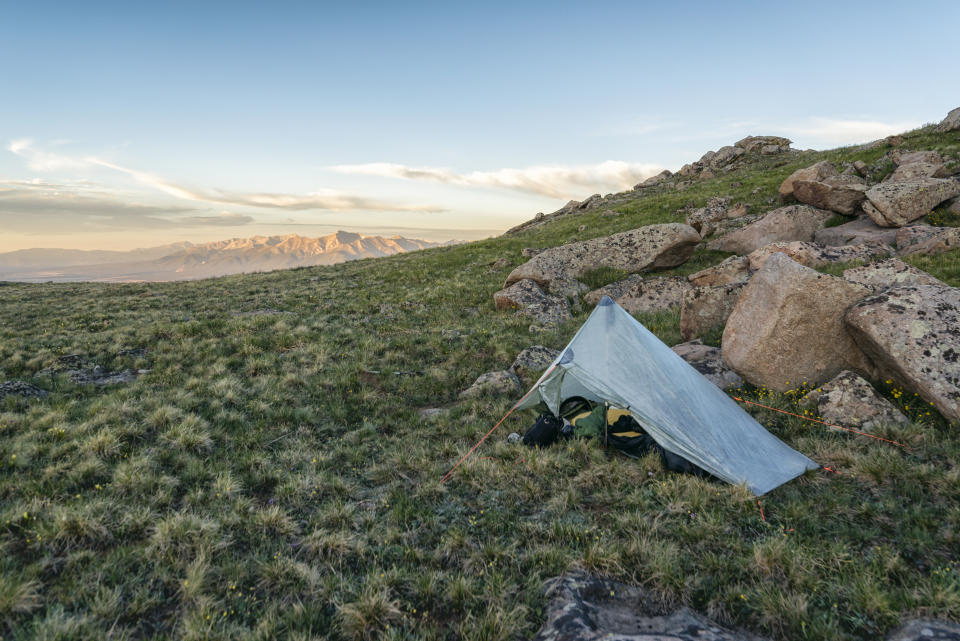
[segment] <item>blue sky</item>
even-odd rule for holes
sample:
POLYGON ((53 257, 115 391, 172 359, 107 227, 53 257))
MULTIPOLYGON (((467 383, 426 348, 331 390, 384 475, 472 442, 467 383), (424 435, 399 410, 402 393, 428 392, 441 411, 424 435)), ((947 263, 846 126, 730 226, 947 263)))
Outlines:
POLYGON ((3 3, 0 24, 0 59, 5 60, 0 106, 0 251, 28 247, 122 248, 260 234, 302 233, 316 236, 337 229, 442 239, 485 237, 571 199, 621 189, 663 167, 672 169, 749 134, 785 134, 799 147, 825 148, 869 140, 939 119, 960 103, 955 48, 960 2, 736 3, 551 2, 419 3, 176 3, 3 3))

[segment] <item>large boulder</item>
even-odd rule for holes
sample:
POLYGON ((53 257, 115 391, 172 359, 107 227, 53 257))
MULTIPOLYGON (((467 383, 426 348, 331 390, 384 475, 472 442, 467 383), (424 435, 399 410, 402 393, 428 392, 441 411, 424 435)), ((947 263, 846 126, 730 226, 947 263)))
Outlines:
POLYGON ((726 285, 699 287, 686 291, 683 295, 681 308, 680 327, 681 337, 686 341, 706 334, 712 330, 723 327, 734 307, 746 283, 737 283, 726 285))
POLYGON ((783 392, 803 382, 815 385, 827 381, 845 368, 869 375, 873 374, 873 366, 848 333, 843 322, 844 314, 850 305, 870 294, 870 289, 832 276, 822 274, 796 263, 784 254, 773 254, 752 278, 743 291, 727 322, 722 339, 723 360, 749 382, 783 392))
POLYGON ((471 386, 460 393, 460 399, 469 399, 490 396, 519 393, 521 389, 520 381, 514 372, 507 370, 487 372, 479 376, 471 386))
POLYGON ((843 263, 854 261, 869 261, 888 256, 893 253, 893 248, 884 243, 873 243, 856 245, 824 247, 813 243, 799 242, 781 242, 768 245, 751 252, 749 258, 751 270, 758 270, 772 256, 778 253, 783 253, 796 262, 808 267, 815 268, 822 267, 830 264, 843 263))
POLYGON ((948 179, 924 178, 910 181, 877 184, 866 191, 867 200, 862 205, 864 210, 874 222, 881 226, 890 227, 901 227, 929 213, 935 206, 960 194, 960 182, 948 179))
POLYGON ((794 181, 793 194, 797 201, 822 209, 828 210, 846 215, 854 215, 859 209, 865 197, 867 186, 863 179, 850 175, 840 175, 825 178, 819 181, 803 180, 794 181))
POLYGON ((899 250, 903 250, 912 245, 918 243, 942 232, 944 229, 941 227, 923 224, 914 224, 895 229, 896 233, 895 245, 899 250))
POLYGON ((867 216, 862 216, 852 221, 835 227, 826 227, 817 231, 814 236, 814 243, 826 246, 841 246, 881 242, 891 245, 896 244, 897 230, 893 228, 880 227, 867 216))
POLYGON ((542 372, 559 356, 560 351, 540 345, 535 345, 522 350, 516 357, 510 369, 519 376, 529 376, 538 375, 542 372))
POLYGON ((834 424, 871 430, 888 425, 904 425, 910 422, 907 417, 884 398, 865 379, 850 371, 843 371, 830 381, 805 395, 799 403, 803 406, 815 406, 820 419, 834 424))
POLYGON ((548 295, 534 281, 525 279, 515 282, 510 286, 494 294, 494 303, 498 310, 515 309, 520 313, 529 317, 543 325, 555 325, 571 318, 569 303, 565 297, 548 295))
POLYGON ((905 263, 896 258, 885 261, 845 270, 843 274, 843 279, 868 287, 875 292, 879 292, 889 288, 910 285, 923 285, 946 286, 946 284, 927 273, 905 263))
POLYGON ((686 278, 671 277, 667 278, 653 278, 639 281, 614 300, 630 314, 636 314, 652 312, 678 307, 682 304, 683 294, 693 287, 686 278))
POLYGON ((946 132, 960 130, 960 106, 950 111, 944 120, 938 125, 937 130, 939 132, 946 132))
POLYGON ((555 280, 569 281, 577 278, 587 271, 602 267, 621 269, 631 273, 654 269, 674 267, 687 261, 700 241, 700 235, 690 226, 678 223, 669 223, 648 226, 600 238, 577 242, 546 250, 514 269, 507 278, 505 287, 523 279, 528 279, 552 290, 551 284, 555 280))
POLYGON ((955 227, 945 229, 934 235, 908 246, 899 252, 902 255, 933 255, 951 251, 956 249, 960 249, 960 228, 955 227))
POLYGON ((731 256, 718 264, 697 272, 688 276, 688 280, 696 287, 723 285, 746 282, 750 278, 749 258, 745 256, 731 256))
POLYGON ((745 255, 768 244, 781 241, 812 241, 816 232, 823 227, 832 214, 829 212, 805 205, 792 205, 774 210, 759 220, 709 243, 708 248, 712 250, 733 252, 741 255, 745 255))
POLYGON ((735 147, 741 148, 750 153, 764 153, 764 148, 768 148, 767 154, 770 147, 776 147, 780 150, 785 151, 789 149, 792 141, 786 138, 777 136, 748 136, 734 143, 735 147))
POLYGON ((632 274, 627 278, 601 287, 591 291, 584 295, 583 299, 587 304, 594 305, 598 304, 604 296, 608 296, 615 301, 638 284, 645 278, 642 274, 632 274))
POLYGON ((743 384, 743 379, 726 365, 723 361, 720 348, 705 345, 698 339, 675 345, 671 349, 704 376, 718 387, 725 390, 740 388, 743 384))
POLYGON ((935 406, 948 420, 960 422, 960 288, 921 285, 895 288, 857 302, 845 313, 846 324, 857 343, 873 360, 883 374, 935 406))
POLYGON ((543 615, 544 622, 533 641, 764 641, 751 634, 726 629, 684 607, 671 611, 664 609, 658 599, 641 588, 583 574, 574 574, 553 579, 547 583, 546 592, 550 601, 543 615))
POLYGON ((785 201, 794 196, 794 185, 796 181, 804 180, 807 181, 820 181, 830 176, 834 176, 838 173, 835 167, 828 161, 821 161, 809 167, 803 168, 794 172, 787 178, 783 182, 778 189, 779 197, 785 201))

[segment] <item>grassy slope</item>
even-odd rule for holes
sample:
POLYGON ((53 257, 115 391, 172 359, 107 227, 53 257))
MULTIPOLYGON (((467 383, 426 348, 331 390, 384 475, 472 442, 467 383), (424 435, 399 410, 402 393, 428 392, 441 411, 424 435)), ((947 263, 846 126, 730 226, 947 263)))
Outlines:
MULTIPOLYGON (((916 422, 882 434, 910 445, 907 451, 760 410, 755 415, 779 437, 841 474, 810 473, 763 498, 764 522, 754 498, 739 488, 663 472, 656 457, 629 461, 583 441, 536 452, 503 443, 507 431, 524 431, 531 417, 514 417, 444 487, 438 477, 509 408, 510 398, 456 404, 457 393, 483 371, 506 368, 519 350, 535 342, 561 348, 584 319, 582 314, 554 332, 530 335, 525 319, 492 310, 491 298, 510 268, 492 272, 489 263, 502 256, 522 263, 519 251, 676 219, 678 206, 726 193, 761 210, 787 174, 820 158, 876 160, 884 150, 847 150, 763 159, 754 167, 695 185, 686 191, 663 191, 619 208, 628 215, 609 219, 586 213, 525 234, 385 259, 189 283, 0 285, 0 379, 30 378, 60 355, 79 352, 111 368, 136 366, 153 370, 131 385, 101 390, 74 385, 62 377, 40 379, 51 397, 27 404, 9 396, 0 406, 0 637, 9 638, 351 638, 529 638, 541 623, 543 579, 579 567, 647 586, 665 603, 686 603, 722 621, 788 639, 874 638, 908 613, 960 618, 960 582, 957 578, 960 522, 960 445, 955 432, 916 400, 889 388, 886 393, 916 422), (450 404, 449 416, 425 423, 415 409, 450 404), (284 315, 235 316, 265 307, 292 312, 284 315), (137 346, 149 351, 137 360, 112 354, 137 346)), ((913 262, 960 287, 960 252, 913 262)), ((922 130, 908 136, 906 147, 960 150, 960 135, 936 136, 922 130)), ((677 316, 669 313, 640 318, 670 345, 678 341, 677 316)), ((791 409, 798 395, 746 390, 747 397, 791 409)), ((688 273, 724 257, 706 251, 674 273, 688 273)))

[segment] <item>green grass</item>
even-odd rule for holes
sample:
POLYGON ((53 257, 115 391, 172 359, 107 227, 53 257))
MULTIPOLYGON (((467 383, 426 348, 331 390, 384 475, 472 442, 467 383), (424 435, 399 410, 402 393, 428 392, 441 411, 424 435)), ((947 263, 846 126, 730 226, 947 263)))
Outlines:
MULTIPOLYGON (((960 495, 958 434, 918 400, 888 386, 881 390, 913 419, 907 427, 885 428, 881 435, 910 445, 908 451, 765 410, 751 410, 778 438, 841 473, 812 472, 762 498, 763 521, 755 497, 736 487, 664 472, 656 456, 630 460, 581 441, 536 452, 504 443, 507 432, 525 430, 532 416, 514 416, 444 485, 438 479, 511 406, 512 397, 459 402, 457 394, 483 372, 508 367, 518 350, 537 343, 560 348, 571 338, 589 309, 552 331, 530 334, 527 319, 493 309, 491 296, 503 282, 488 266, 500 256, 520 262, 520 251, 682 218, 677 208, 727 194, 762 212, 786 174, 822 158, 875 161, 883 150, 846 150, 759 159, 757 165, 679 190, 663 188, 617 208, 626 215, 607 218, 588 211, 515 236, 376 260, 188 283, 6 285, 0 289, 0 380, 23 378, 52 392, 48 398, 27 403, 10 396, 0 403, 0 635, 5 639, 273 638, 528 639, 542 623, 544 579, 577 568, 645 585, 665 604, 687 604, 718 620, 783 639, 870 639, 883 633, 908 614, 960 618, 960 495), (33 377, 64 354, 81 354, 109 369, 150 369, 133 384, 105 389, 76 385, 61 375, 33 377), (423 420, 417 408, 450 407, 439 419, 423 420), (269 308, 291 313, 242 317, 236 313, 269 308), (117 356, 132 347, 147 349, 145 356, 117 356)), ((910 260, 953 285, 960 284, 960 254, 910 260)), ((677 313, 640 317, 666 343, 679 342, 677 313)), ((743 397, 794 412, 799 395, 746 389, 743 397)), ((957 149, 960 138, 919 131, 907 135, 909 146, 957 149)), ((724 259, 724 253, 702 252, 670 274, 687 274, 724 259)))

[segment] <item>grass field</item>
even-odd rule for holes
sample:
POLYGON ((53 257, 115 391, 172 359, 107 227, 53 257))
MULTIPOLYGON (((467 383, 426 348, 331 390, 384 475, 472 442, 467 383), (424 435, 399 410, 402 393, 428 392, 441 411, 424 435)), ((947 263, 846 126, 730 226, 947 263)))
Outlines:
MULTIPOLYGON (((44 400, 0 400, 0 638, 5 639, 314 639, 526 639, 542 624, 542 581, 576 567, 645 586, 666 605, 685 603, 719 621, 781 639, 872 639, 909 614, 960 619, 960 438, 926 403, 881 381, 881 390, 914 421, 880 434, 910 446, 907 450, 763 410, 751 410, 763 424, 793 447, 840 473, 812 472, 772 492, 759 503, 745 489, 664 472, 656 456, 634 461, 578 441, 538 452, 505 443, 506 433, 527 429, 532 415, 513 417, 444 485, 439 478, 517 400, 505 397, 458 403, 457 394, 483 372, 508 367, 519 350, 536 343, 562 348, 590 310, 586 309, 558 329, 531 335, 528 320, 493 309, 492 296, 512 268, 491 269, 498 257, 520 265, 522 247, 544 247, 681 218, 678 207, 726 194, 764 212, 784 176, 819 159, 876 161, 885 151, 848 149, 760 159, 754 166, 677 191, 664 188, 619 208, 620 218, 586 212, 519 235, 383 259, 185 283, 0 285, 0 380, 28 380, 50 392, 44 400), (105 388, 73 384, 63 373, 34 377, 66 354, 79 354, 109 369, 149 369, 132 384, 105 388), (449 413, 424 421, 416 409, 443 406, 449 413)), ((960 252, 909 261, 960 287, 960 252)), ((925 129, 907 135, 905 147, 960 152, 960 134, 936 135, 925 129)), ((679 342, 678 315, 663 313, 639 318, 668 344, 679 342)), ((747 389, 745 398, 793 410, 799 394, 747 389)), ((723 259, 724 253, 699 252, 690 263, 668 273, 686 274, 723 259)))

